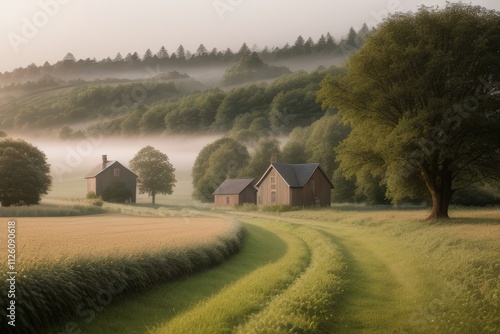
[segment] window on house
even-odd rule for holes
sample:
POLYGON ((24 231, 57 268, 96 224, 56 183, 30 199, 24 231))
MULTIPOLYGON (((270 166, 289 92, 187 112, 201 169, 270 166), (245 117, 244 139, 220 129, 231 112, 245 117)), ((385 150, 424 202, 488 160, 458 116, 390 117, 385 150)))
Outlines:
POLYGON ((120 169, 119 168, 115 168, 114 171, 114 175, 115 177, 119 177, 120 175, 120 169))
POLYGON ((270 177, 271 185, 271 189, 276 189, 276 176, 272 176, 270 177))
POLYGON ((230 197, 226 197, 226 204, 230 204, 230 197))
POLYGON ((272 191, 271 194, 271 203, 274 204, 276 203, 276 191, 272 191))

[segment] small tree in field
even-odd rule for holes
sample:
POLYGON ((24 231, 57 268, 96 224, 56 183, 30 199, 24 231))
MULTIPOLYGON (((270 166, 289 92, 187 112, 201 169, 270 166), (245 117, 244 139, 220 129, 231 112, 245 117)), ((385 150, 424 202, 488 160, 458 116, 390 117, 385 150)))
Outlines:
POLYGON ((155 198, 156 194, 172 194, 176 179, 174 174, 175 169, 169 161, 168 156, 150 146, 146 146, 140 150, 130 162, 130 167, 139 177, 139 191, 149 194, 152 198, 152 204, 155 204, 155 198))
POLYGON ((0 202, 2 206, 21 205, 33 205, 39 203, 42 195, 47 194, 52 182, 50 174, 50 166, 46 161, 46 157, 44 153, 32 145, 22 140, 5 139, 0 142, 0 202))

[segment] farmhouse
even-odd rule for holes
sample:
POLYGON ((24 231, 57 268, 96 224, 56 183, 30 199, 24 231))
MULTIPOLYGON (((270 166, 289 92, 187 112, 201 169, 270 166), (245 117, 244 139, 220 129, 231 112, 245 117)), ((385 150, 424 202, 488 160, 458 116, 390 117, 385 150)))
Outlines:
POLYGON ((258 204, 272 205, 311 206, 315 205, 328 206, 331 204, 331 190, 334 186, 328 177, 318 163, 303 164, 272 163, 259 181, 255 185, 258 189, 258 204))
POLYGON ((226 179, 213 193, 214 197, 214 201, 215 205, 222 206, 233 205, 238 204, 249 203, 256 204, 256 197, 257 191, 254 186, 255 179, 226 179))
POLYGON ((87 192, 95 192, 97 196, 102 196, 104 190, 114 182, 122 182, 130 189, 131 195, 130 202, 135 203, 136 201, 136 194, 137 180, 138 176, 127 168, 117 161, 111 161, 107 160, 107 155, 102 155, 102 163, 95 167, 85 178, 87 181, 87 192))

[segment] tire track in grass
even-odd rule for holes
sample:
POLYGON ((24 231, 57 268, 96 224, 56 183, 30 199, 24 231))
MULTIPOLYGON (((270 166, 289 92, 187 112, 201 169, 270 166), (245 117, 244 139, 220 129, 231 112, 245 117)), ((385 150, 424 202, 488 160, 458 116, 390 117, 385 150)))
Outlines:
POLYGON ((350 268, 348 278, 350 282, 343 299, 344 304, 338 318, 332 323, 332 327, 338 333, 432 333, 427 330, 423 330, 416 310, 424 309, 440 292, 444 285, 434 279, 433 268, 424 265, 419 255, 394 240, 358 227, 345 227, 341 230, 336 228, 328 229, 343 250, 350 268))
POLYGON ((392 237, 379 232, 380 224, 376 223, 371 224, 369 220, 363 221, 354 221, 351 217, 347 223, 332 222, 299 218, 279 217, 279 219, 320 229, 328 233, 340 249, 344 256, 349 269, 346 273, 346 278, 349 283, 346 287, 346 291, 341 297, 341 306, 338 316, 331 319, 330 323, 331 333, 435 333, 426 329, 422 329, 421 311, 428 307, 445 288, 442 281, 436 280, 435 267, 429 264, 428 260, 406 244, 392 237))
POLYGON ((330 333, 329 320, 336 315, 340 295, 343 293, 345 283, 342 277, 344 273, 345 268, 341 253, 327 233, 306 226, 297 226, 295 233, 299 236, 308 244, 312 251, 312 257, 311 264, 305 272, 284 292, 272 300, 264 310, 250 318, 248 322, 238 328, 236 333, 247 334, 267 333, 271 334, 286 333, 330 333))
POLYGON ((210 334, 231 333, 238 324, 244 323, 249 316, 258 312, 266 306, 268 302, 285 290, 307 269, 310 263, 311 255, 310 250, 305 242, 291 231, 293 229, 291 225, 275 224, 271 221, 249 220, 247 224, 263 226, 270 231, 277 234, 288 244, 287 253, 278 261, 261 267, 227 287, 218 294, 206 301, 201 303, 195 308, 183 314, 162 326, 156 328, 150 333, 191 333, 210 334))
MULTIPOLYGON (((440 298, 446 286, 436 273, 437 268, 423 255, 403 241, 384 233, 381 223, 371 223, 370 219, 356 220, 349 215, 344 223, 333 211, 328 219, 313 217, 323 212, 306 211, 298 218, 283 215, 275 216, 258 213, 253 215, 264 218, 296 224, 321 230, 328 234, 339 248, 345 259, 348 269, 343 273, 348 283, 344 293, 340 296, 338 312, 328 322, 328 328, 317 333, 440 333, 423 325, 422 312, 440 298), (308 215, 315 218, 308 220, 308 215)), ((238 212, 239 217, 247 214, 238 212)))

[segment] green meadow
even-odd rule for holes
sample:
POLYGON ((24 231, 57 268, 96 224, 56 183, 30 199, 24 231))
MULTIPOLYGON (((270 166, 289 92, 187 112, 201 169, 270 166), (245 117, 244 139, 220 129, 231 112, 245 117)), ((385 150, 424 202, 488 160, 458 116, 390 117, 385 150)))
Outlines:
MULTIPOLYGON (((497 333, 500 328, 499 289, 500 259, 500 211, 496 209, 454 209, 450 221, 433 223, 424 221, 427 211, 419 209, 404 210, 335 206, 329 209, 303 210, 277 213, 229 211, 203 211, 207 215, 222 215, 235 218, 242 223, 245 233, 241 250, 220 265, 182 279, 157 285, 139 293, 129 293, 99 310, 93 318, 85 317, 74 320, 83 333, 497 333)), ((63 322, 52 333, 60 332, 65 327, 63 322)))

